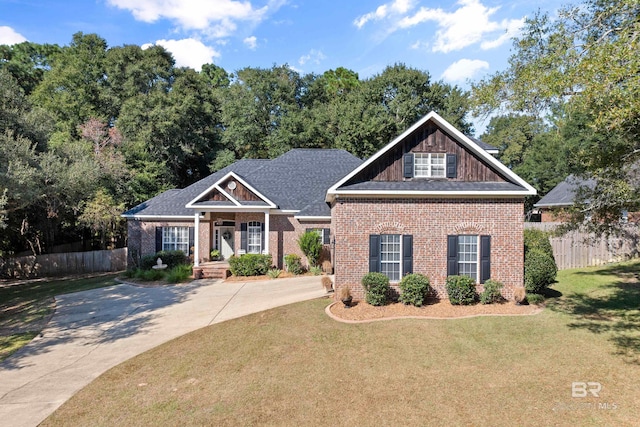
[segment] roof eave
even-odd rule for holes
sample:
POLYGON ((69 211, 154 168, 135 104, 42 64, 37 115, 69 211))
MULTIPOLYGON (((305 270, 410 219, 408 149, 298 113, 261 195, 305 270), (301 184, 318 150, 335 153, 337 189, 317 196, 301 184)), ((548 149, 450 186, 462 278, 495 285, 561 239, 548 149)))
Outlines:
POLYGON ((526 189, 525 190, 509 191, 474 191, 470 190, 454 191, 440 191, 386 190, 335 190, 328 194, 328 199, 330 195, 332 201, 341 196, 352 196, 356 197, 361 196, 400 197, 421 197, 428 196, 451 197, 450 198, 475 196, 482 197, 511 197, 515 196, 522 197, 537 194, 526 189))

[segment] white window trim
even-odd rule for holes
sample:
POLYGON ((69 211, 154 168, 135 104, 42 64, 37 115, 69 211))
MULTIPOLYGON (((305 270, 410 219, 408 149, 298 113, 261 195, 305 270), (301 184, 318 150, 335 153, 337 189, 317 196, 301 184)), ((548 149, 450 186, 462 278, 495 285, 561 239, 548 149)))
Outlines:
POLYGON ((480 243, 480 235, 457 235, 457 246, 458 244, 457 252, 458 274, 470 277, 469 275, 461 272, 461 264, 471 264, 475 263, 475 271, 476 277, 474 278, 472 277, 476 282, 476 283, 480 283, 480 277, 481 273, 480 268, 481 250, 480 243), (475 262, 469 261, 461 261, 461 255, 463 253, 460 249, 460 237, 471 237, 475 238, 476 252, 475 251, 476 258, 475 262))
POLYGON ((446 178, 446 153, 414 153, 414 177, 419 178, 446 178), (442 159, 442 173, 435 176, 433 172, 434 162, 435 159, 442 159), (424 166, 427 166, 427 174, 420 173, 420 168, 424 168, 424 166), (418 165, 419 158, 421 160, 426 159, 426 165, 422 164, 418 165))
POLYGON ((403 252, 402 254, 403 246, 403 242, 402 235, 398 234, 380 234, 380 244, 379 253, 380 261, 379 259, 380 267, 380 272, 388 276, 382 269, 383 264, 398 264, 398 279, 389 278, 390 282, 395 283, 399 282, 403 276, 403 252), (383 261, 382 253, 383 237, 387 237, 389 236, 393 236, 399 239, 398 243, 399 247, 398 254, 400 258, 396 261, 383 261))
POLYGON ((247 253, 262 253, 262 223, 256 221, 252 221, 247 224, 247 253), (252 242, 252 236, 255 241, 255 235, 257 235, 257 244, 252 242), (256 247, 259 249, 256 251, 251 249, 256 247))
POLYGON ((177 250, 182 250, 187 256, 189 253, 189 226, 164 226, 162 229, 162 251, 177 250), (184 246, 186 250, 181 247, 184 246))

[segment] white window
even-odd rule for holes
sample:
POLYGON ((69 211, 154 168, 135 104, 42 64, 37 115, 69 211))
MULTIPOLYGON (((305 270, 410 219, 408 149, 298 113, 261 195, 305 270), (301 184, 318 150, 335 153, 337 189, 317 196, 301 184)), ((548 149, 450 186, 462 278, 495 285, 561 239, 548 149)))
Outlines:
POLYGON ((401 235, 380 235, 380 272, 386 275, 390 281, 399 281, 401 276, 401 235))
POLYGON ((262 247, 262 243, 261 222, 249 222, 247 227, 248 233, 247 253, 261 253, 262 247))
POLYGON ((173 226, 162 228, 162 250, 166 251, 173 250, 180 250, 189 255, 189 227, 173 226))
POLYGON ((468 235, 458 235, 458 246, 457 250, 458 258, 458 274, 468 276, 472 278, 477 282, 478 280, 479 259, 478 254, 478 236, 468 235))
POLYGON ((446 153, 414 153, 414 176, 424 178, 434 177, 435 178, 445 178, 445 171, 446 153))

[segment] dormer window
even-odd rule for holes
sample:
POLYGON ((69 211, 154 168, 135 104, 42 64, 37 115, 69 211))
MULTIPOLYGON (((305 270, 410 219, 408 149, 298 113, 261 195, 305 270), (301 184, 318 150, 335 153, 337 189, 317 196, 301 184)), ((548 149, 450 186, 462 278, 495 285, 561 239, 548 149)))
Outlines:
POLYGON ((414 176, 417 178, 445 178, 445 167, 446 153, 416 153, 414 156, 414 176))

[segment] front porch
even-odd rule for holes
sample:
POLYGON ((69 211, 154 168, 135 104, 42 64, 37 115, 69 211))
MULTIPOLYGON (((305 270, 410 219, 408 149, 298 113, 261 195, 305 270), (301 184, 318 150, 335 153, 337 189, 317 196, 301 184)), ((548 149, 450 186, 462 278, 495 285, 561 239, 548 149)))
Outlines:
POLYGON ((227 261, 211 261, 207 262, 203 262, 199 263, 199 266, 193 266, 193 275, 194 279, 220 279, 224 280, 231 275, 229 264, 227 261))

